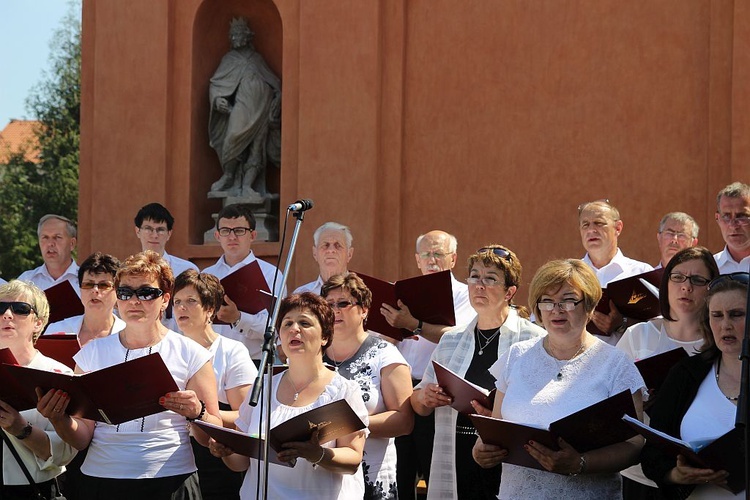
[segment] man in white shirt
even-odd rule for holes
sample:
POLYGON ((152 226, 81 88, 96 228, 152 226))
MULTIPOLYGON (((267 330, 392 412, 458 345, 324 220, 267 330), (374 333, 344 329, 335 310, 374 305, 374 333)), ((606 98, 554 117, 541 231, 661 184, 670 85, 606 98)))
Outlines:
POLYGON ((76 246, 77 229, 74 223, 68 218, 54 214, 47 214, 40 219, 37 230, 40 249, 44 263, 37 268, 23 272, 17 279, 33 283, 41 289, 45 290, 66 280, 68 280, 80 297, 80 291, 77 274, 78 266, 71 256, 76 246))
MULTIPOLYGON (((625 257, 618 246, 618 239, 623 229, 623 222, 620 217, 619 211, 606 200, 599 200, 582 204, 578 207, 579 217, 579 229, 583 246, 587 252, 582 260, 594 271, 602 287, 605 288, 609 282, 652 270, 652 265, 625 257)), ((609 344, 615 345, 621 336, 627 325, 627 321, 610 300, 610 311, 608 315, 595 310, 592 320, 595 326, 606 335, 596 335, 609 344)))
MULTIPOLYGON (((225 253, 216 263, 202 271, 214 275, 221 279, 256 260, 270 290, 281 299, 286 295, 286 288, 281 289, 282 275, 275 266, 255 257, 251 247, 257 235, 255 228, 256 222, 249 204, 232 204, 224 207, 218 214, 215 235, 225 253), (276 279, 276 289, 272 286, 276 279)), ((225 303, 218 312, 217 317, 229 325, 215 325, 214 329, 217 333, 241 342, 247 347, 252 359, 260 359, 265 329, 269 314, 265 309, 255 314, 239 311, 232 296, 225 295, 225 303)))
POLYGON ((353 237, 350 230, 347 226, 334 222, 326 222, 317 229, 314 233, 313 257, 319 267, 319 275, 316 280, 301 286, 294 290, 294 293, 310 292, 320 294, 322 285, 332 276, 339 274, 344 274, 348 272, 348 265, 353 255, 353 237))
POLYGON ((685 248, 693 247, 698 244, 698 240, 699 226, 693 217, 683 212, 670 212, 661 219, 657 235, 657 241, 660 253, 660 261, 656 269, 665 267, 671 258, 679 251, 685 248))
MULTIPOLYGON (((398 495, 400 499, 414 499, 416 478, 420 474, 428 483, 434 436, 434 413, 426 417, 415 415, 414 429, 411 434, 396 438, 398 495)), ((391 326, 411 330, 415 337, 403 339, 397 346, 411 367, 414 386, 419 383, 434 350, 443 334, 452 327, 445 325, 438 325, 426 323, 412 316, 407 305, 400 302, 397 308, 384 304, 380 311, 391 326)), ((415 258, 417 266, 423 275, 454 269, 457 260, 457 241, 454 235, 439 230, 434 230, 417 237, 415 258)), ((467 284, 457 281, 451 270, 451 275, 456 326, 468 324, 476 314, 469 301, 467 284)))
POLYGON ((198 271, 198 267, 190 261, 168 254, 164 248, 171 237, 174 223, 174 218, 167 208, 158 203, 150 203, 141 208, 134 218, 135 234, 141 243, 142 251, 151 250, 157 253, 165 259, 170 266, 175 277, 184 271, 190 269, 198 271))
POLYGON ((717 196, 717 210, 715 217, 721 231, 725 244, 724 249, 714 255, 721 274, 727 274, 735 272, 748 272, 750 268, 750 185, 738 182, 734 182, 720 191, 717 196))

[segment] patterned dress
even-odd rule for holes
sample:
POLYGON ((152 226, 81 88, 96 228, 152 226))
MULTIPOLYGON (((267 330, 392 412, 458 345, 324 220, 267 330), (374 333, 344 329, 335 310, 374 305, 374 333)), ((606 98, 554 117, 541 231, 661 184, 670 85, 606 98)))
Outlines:
MULTIPOLYGON (((355 354, 343 362, 336 361, 324 355, 324 361, 336 367, 339 374, 346 378, 357 382, 360 387, 363 400, 370 416, 387 410, 381 394, 381 372, 385 367, 395 364, 408 364, 395 346, 379 338, 368 336, 355 354)), ((396 466, 396 452, 394 438, 368 438, 365 445, 362 467, 365 479, 365 500, 388 500, 397 499, 396 466)))

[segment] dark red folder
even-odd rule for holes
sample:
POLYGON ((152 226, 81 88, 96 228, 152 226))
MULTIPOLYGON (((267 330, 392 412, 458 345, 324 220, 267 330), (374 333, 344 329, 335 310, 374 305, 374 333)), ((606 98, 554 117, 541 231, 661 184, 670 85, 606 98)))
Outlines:
POLYGON ((45 334, 38 339, 35 346, 42 354, 64 364, 72 369, 75 369, 75 362, 72 357, 79 352, 80 348, 79 342, 76 334, 45 334))
MULTIPOLYGON (((198 426, 208 435, 218 442, 230 448, 235 452, 242 455, 261 460, 263 455, 264 440, 235 430, 222 427, 209 423, 197 420, 191 424, 198 426)), ((276 451, 269 449, 270 462, 292 468, 293 464, 279 460, 276 451)))
POLYGON ((37 401, 36 394, 32 397, 27 394, 23 388, 7 370, 5 365, 18 365, 17 361, 9 348, 4 348, 0 350, 0 379, 0 400, 14 408, 15 410, 20 411, 36 407, 37 401))
POLYGON ((451 406, 460 413, 471 414, 475 412, 471 404, 471 400, 476 400, 487 408, 492 409, 496 390, 494 388, 489 391, 466 380, 459 376, 454 372, 433 360, 432 362, 438 384, 449 397, 453 398, 451 406))
POLYGON ((636 419, 623 417, 624 421, 639 433, 645 437, 649 444, 657 446, 665 453, 675 457, 679 454, 683 455, 691 464, 698 467, 716 470, 726 470, 729 474, 727 481, 727 489, 736 494, 744 490, 745 478, 743 444, 743 429, 736 427, 715 440, 703 446, 695 446, 652 428, 636 419))
POLYGON ((400 341, 413 334, 410 331, 391 327, 380 312, 383 302, 397 308, 399 299, 407 306, 414 317, 427 323, 441 325, 456 326, 451 278, 450 270, 437 273, 424 275, 397 281, 392 283, 357 272, 372 293, 372 302, 366 328, 400 341))
POLYGON ((44 291, 50 306, 50 315, 48 324, 54 323, 70 317, 84 314, 84 308, 79 296, 69 281, 66 280, 45 290, 44 291))
MULTIPOLYGON (((263 274, 257 261, 253 261, 220 280, 228 297, 236 303, 237 307, 240 311, 252 314, 256 314, 264 309, 270 310, 271 308, 273 297, 263 274)), ((221 324, 227 324, 216 319, 214 323, 221 324)))
MULTIPOLYGON (((610 310, 609 304, 611 300, 623 316, 632 319, 636 322, 649 320, 661 314, 658 294, 654 295, 640 280, 642 279, 659 289, 663 272, 662 268, 609 282, 606 289, 602 290, 603 294, 595 309, 595 310, 604 314, 609 314, 610 310)), ((590 333, 609 336, 609 333, 601 332, 592 322, 588 322, 587 329, 590 333)))
POLYGON ((547 430, 501 419, 476 415, 469 415, 483 442, 503 447, 508 450, 508 456, 504 461, 517 465, 544 470, 542 466, 523 449, 523 445, 532 439, 554 450, 559 449, 556 438, 561 437, 575 449, 582 453, 627 440, 638 434, 621 420, 623 415, 637 416, 630 391, 626 390, 552 423, 547 430))
POLYGON ((179 390, 158 352, 153 354, 84 374, 69 375, 38 370, 26 367, 4 365, 5 368, 23 388, 26 397, 33 397, 36 401, 35 388, 40 387, 44 393, 53 388, 66 391, 72 398, 67 410, 70 415, 113 424, 117 424, 161 412, 166 410, 158 402, 160 397, 170 392, 179 390))
POLYGON ((669 372, 674 365, 681 360, 689 356, 682 346, 678 348, 646 358, 636 361, 635 365, 643 378, 648 390, 657 390, 661 385, 669 372))
POLYGON ((319 443, 323 444, 356 431, 364 429, 365 425, 353 410, 346 400, 341 399, 310 410, 291 419, 273 428, 270 432, 270 447, 279 452, 283 443, 308 441, 314 429, 319 429, 318 439, 319 443))

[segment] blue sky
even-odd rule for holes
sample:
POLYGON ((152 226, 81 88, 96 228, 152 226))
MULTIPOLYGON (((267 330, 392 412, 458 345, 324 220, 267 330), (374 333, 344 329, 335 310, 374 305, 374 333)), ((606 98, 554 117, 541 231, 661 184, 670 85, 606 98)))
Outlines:
POLYGON ((26 99, 32 87, 42 80, 44 70, 49 69, 50 39, 68 11, 70 3, 66 0, 0 0, 0 129, 4 128, 12 118, 30 118, 25 106, 26 99))

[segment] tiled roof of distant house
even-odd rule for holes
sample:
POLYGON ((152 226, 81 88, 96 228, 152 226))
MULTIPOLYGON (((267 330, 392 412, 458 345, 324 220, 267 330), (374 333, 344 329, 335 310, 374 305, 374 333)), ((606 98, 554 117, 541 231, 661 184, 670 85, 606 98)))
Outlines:
POLYGON ((18 152, 25 149, 25 159, 35 163, 39 162, 38 155, 39 155, 37 139, 35 133, 35 128, 39 126, 40 122, 33 120, 21 120, 11 119, 10 123, 0 132, 0 164, 6 164, 9 158, 11 153, 18 152))

